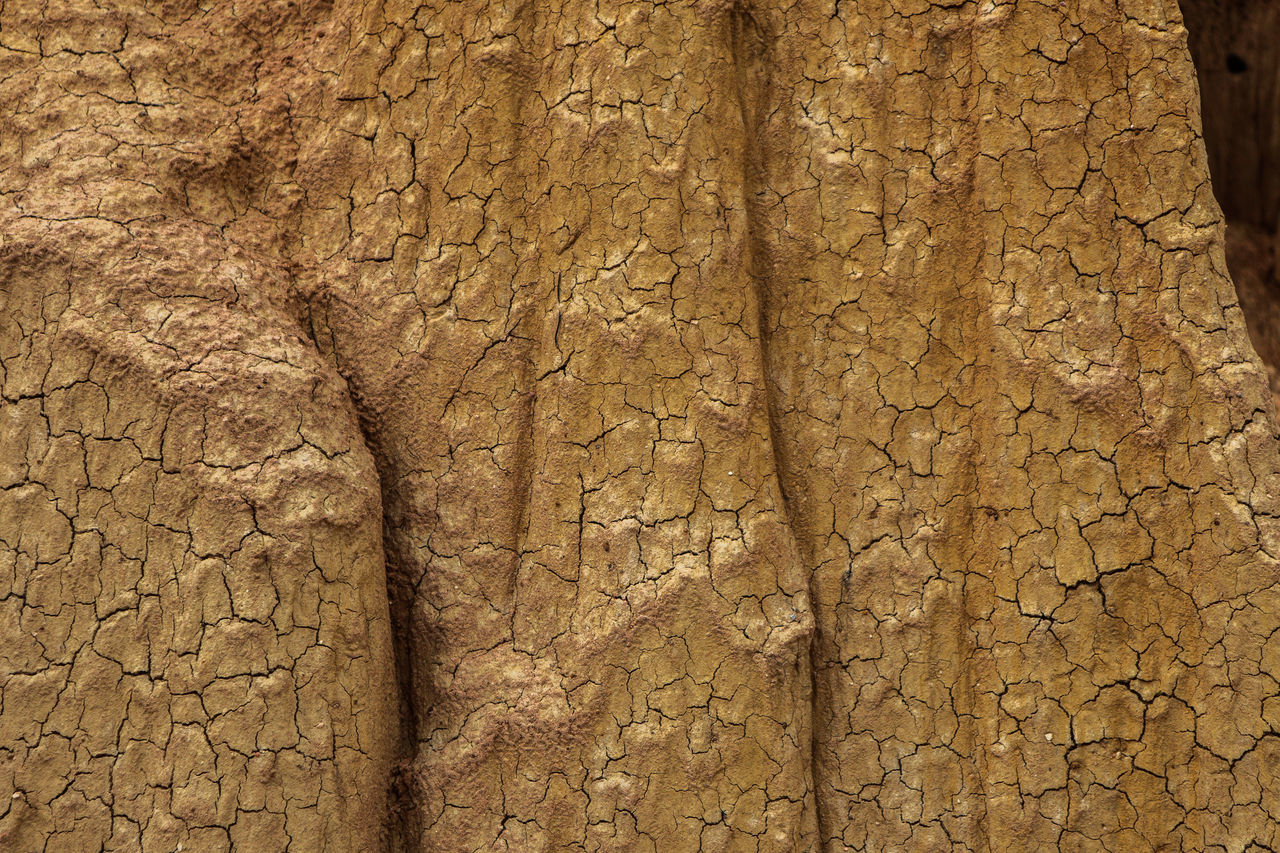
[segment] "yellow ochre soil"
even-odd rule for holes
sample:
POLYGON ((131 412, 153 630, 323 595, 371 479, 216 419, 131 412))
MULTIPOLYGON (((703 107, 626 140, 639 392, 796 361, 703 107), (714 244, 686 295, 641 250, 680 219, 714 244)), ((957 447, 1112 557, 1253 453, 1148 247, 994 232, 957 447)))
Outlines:
MULTIPOLYGON (((1280 446, 1271 394, 1226 267, 1223 208, 1213 194, 1189 37, 1175 0, 225 0, 0 0, 0 849, 20 853, 265 851, 1246 851, 1280 847, 1280 446)), ((1224 199, 1262 198, 1232 239, 1263 328, 1277 328, 1270 178, 1223 177, 1224 199)), ((1259 83, 1232 96, 1275 99, 1275 61, 1246 56, 1259 83)), ((1250 157, 1265 162, 1267 110, 1249 119, 1250 157)), ((1237 3, 1196 4, 1202 20, 1232 23, 1237 3)))

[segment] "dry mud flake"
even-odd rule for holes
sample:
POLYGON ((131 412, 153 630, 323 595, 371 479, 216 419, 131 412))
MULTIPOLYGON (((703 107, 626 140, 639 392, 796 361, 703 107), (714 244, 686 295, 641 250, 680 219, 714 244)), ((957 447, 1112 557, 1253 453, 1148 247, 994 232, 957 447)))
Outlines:
POLYGON ((1280 448, 1271 396, 1225 267, 1222 213, 1210 187, 1188 36, 1174 0, 922 0, 595 2, 90 3, 0 3, 0 838, 13 851, 509 851, 1256 850, 1280 847, 1280 586, 1274 557, 1280 448))

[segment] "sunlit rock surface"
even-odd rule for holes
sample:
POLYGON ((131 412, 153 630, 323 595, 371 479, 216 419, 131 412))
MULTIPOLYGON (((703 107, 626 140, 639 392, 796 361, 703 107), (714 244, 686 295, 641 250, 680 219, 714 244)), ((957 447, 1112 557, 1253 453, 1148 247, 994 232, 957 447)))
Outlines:
POLYGON ((536 851, 1231 850, 1280 846, 1280 576, 1276 567, 1280 450, 1268 384, 1226 270, 1223 215, 1211 188, 1188 36, 1174 0, 918 0, 348 3, 80 3, 0 4, 0 778, 0 847, 17 851, 536 851))

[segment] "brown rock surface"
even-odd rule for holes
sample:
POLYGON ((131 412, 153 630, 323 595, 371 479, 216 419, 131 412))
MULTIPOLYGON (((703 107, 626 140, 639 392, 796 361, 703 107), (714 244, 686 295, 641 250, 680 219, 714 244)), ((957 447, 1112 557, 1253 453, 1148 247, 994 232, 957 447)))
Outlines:
POLYGON ((0 9, 0 381, 0 840, 12 851, 354 851, 1261 850, 1280 846, 1280 583, 1276 562, 1280 458, 1274 408, 1225 265, 1222 213, 1211 192, 1188 36, 1174 0, 856 0, 617 2, 8 2, 0 9))

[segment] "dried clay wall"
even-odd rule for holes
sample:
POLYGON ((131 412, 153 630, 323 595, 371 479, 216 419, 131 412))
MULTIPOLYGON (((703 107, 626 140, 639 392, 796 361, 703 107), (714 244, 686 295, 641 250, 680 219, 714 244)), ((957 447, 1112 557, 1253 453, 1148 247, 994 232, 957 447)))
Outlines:
MULTIPOLYGON (((0 665, 0 848, 18 851, 505 851, 1262 850, 1280 847, 1280 455, 1274 406, 1226 266, 1223 211, 1213 193, 1189 38, 1175 0, 569 0, 120 2, 0 1, 0 665)), ((1273 194, 1214 161, 1232 220, 1274 227, 1273 194)), ((1205 50, 1238 50, 1194 17, 1226 27, 1240 3, 1186 9, 1205 50)))

